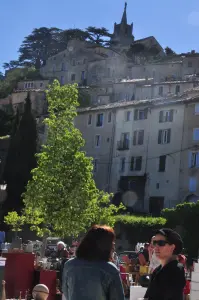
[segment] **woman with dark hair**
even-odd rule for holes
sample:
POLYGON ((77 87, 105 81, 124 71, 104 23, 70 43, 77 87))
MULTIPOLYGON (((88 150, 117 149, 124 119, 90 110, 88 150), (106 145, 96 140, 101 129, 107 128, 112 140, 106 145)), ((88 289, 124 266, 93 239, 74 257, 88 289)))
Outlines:
POLYGON ((121 281, 118 269, 111 261, 115 246, 115 237, 114 230, 107 226, 102 226, 94 225, 87 233, 79 245, 76 252, 76 258, 74 258, 65 263, 63 278, 63 293, 67 300, 124 300, 124 295, 121 281))
POLYGON ((150 282, 146 293, 144 299, 153 300, 183 300, 183 290, 186 282, 185 279, 185 274, 183 265, 178 262, 178 255, 181 253, 183 244, 182 240, 179 234, 171 229, 164 228, 157 231, 153 239, 153 243, 155 254, 157 258, 160 262, 160 266, 155 269, 152 274, 150 282))

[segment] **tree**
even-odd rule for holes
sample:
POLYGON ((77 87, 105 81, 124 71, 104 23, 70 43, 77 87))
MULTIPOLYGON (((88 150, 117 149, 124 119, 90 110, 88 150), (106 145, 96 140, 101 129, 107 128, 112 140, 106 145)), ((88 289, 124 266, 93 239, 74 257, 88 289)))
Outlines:
POLYGON ((13 115, 11 114, 9 114, 4 111, 0 109, 0 136, 3 136, 10 135, 12 127, 12 123, 13 115))
POLYGON ((63 30, 56 28, 52 27, 50 28, 42 27, 40 28, 35 28, 31 34, 26 37, 25 38, 19 50, 20 55, 19 58, 19 62, 24 65, 33 66, 37 69, 38 69, 43 65, 45 65, 47 58, 58 53, 60 51, 61 51, 58 46, 59 39, 59 35, 62 31, 63 30))
POLYGON ((91 42, 101 46, 107 46, 110 42, 109 40, 112 35, 111 35, 107 29, 103 27, 99 28, 93 27, 94 26, 90 26, 85 30, 88 32, 89 36, 88 40, 91 42))
POLYGON ((25 217, 23 216, 18 215, 17 212, 9 212, 7 216, 5 216, 5 220, 4 220, 6 224, 12 228, 11 230, 15 232, 17 236, 17 232, 22 231, 22 226, 24 225, 25 221, 25 217))
POLYGON ((68 41, 73 40, 71 39, 76 39, 81 41, 85 41, 91 37, 87 31, 80 30, 82 29, 74 28, 76 29, 70 29, 62 31, 59 35, 59 45, 60 51, 66 49, 67 47, 68 41))
POLYGON ((92 223, 98 222, 113 224, 115 219, 114 214, 117 210, 116 206, 110 205, 109 195, 98 190, 93 179, 93 171, 92 159, 87 157, 83 151, 84 141, 80 132, 74 125, 74 119, 77 115, 76 110, 78 103, 78 91, 76 86, 68 85, 60 86, 59 81, 54 81, 47 92, 47 96, 49 107, 49 118, 44 121, 48 127, 48 134, 46 143, 41 153, 37 154, 38 160, 38 166, 32 171, 33 179, 28 183, 26 192, 24 194, 24 214, 28 223, 32 225, 31 229, 37 231, 37 234, 43 235, 46 233, 56 234, 60 236, 66 236, 77 235, 81 232, 86 230, 92 223))
POLYGON ((176 54, 170 47, 166 47, 165 50, 165 54, 168 56, 172 55, 176 55, 176 54))
POLYGON ((18 60, 12 60, 8 63, 5 63, 3 64, 3 68, 6 70, 10 70, 16 68, 20 66, 20 64, 18 60))
POLYGON ((22 193, 23 193, 28 182, 31 178, 31 170, 36 167, 36 160, 35 155, 37 148, 37 136, 36 123, 35 119, 32 114, 31 109, 31 104, 30 95, 28 94, 26 99, 24 111, 20 119, 19 113, 17 113, 13 127, 11 138, 10 147, 8 153, 5 169, 4 175, 4 179, 7 184, 7 200, 5 201, 4 208, 6 211, 10 211, 15 210, 20 213, 23 205, 21 198, 22 193))

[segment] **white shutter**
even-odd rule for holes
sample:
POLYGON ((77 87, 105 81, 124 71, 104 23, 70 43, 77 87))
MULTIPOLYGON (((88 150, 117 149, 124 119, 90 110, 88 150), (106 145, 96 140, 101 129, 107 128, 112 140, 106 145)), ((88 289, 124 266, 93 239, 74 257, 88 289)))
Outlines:
POLYGON ((196 155, 196 166, 198 169, 199 165, 199 152, 197 152, 196 155))
POLYGON ((196 192, 196 188, 197 184, 196 178, 192 177, 190 177, 189 182, 189 191, 192 192, 196 192))
POLYGON ((192 166, 192 154, 194 154, 190 151, 188 154, 188 165, 190 169, 192 166))
POLYGON ((193 131, 193 140, 195 141, 199 141, 199 128, 194 128, 193 131))

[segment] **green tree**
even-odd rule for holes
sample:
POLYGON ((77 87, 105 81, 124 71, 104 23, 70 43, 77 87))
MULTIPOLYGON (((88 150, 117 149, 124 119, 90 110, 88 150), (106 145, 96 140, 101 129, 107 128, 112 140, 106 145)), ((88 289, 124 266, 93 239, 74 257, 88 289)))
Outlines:
POLYGON ((36 230, 39 235, 52 232, 61 236, 66 236, 77 235, 93 223, 98 222, 107 223, 113 225, 115 220, 114 214, 117 210, 116 206, 111 205, 109 199, 109 195, 98 190, 93 179, 93 166, 91 158, 86 157, 85 153, 81 150, 84 145, 84 141, 79 130, 74 127, 74 120, 78 103, 78 91, 76 86, 67 85, 61 86, 58 81, 54 81, 47 92, 47 96, 49 107, 49 118, 44 121, 48 127, 48 132, 47 141, 43 148, 42 152, 38 154, 38 167, 33 170, 33 179, 27 184, 27 189, 24 195, 24 202, 25 206, 24 213, 27 222, 32 225, 31 229, 36 230))
POLYGON ((17 232, 22 231, 22 226, 24 225, 25 221, 25 217, 23 216, 18 215, 18 213, 14 211, 15 212, 9 212, 7 216, 5 216, 5 220, 4 220, 7 225, 11 227, 11 230, 15 232, 17 236, 17 232))
POLYGON ((7 199, 5 202, 4 207, 5 211, 10 211, 15 210, 18 212, 20 212, 23 205, 21 198, 22 193, 23 193, 28 182, 31 178, 31 171, 36 165, 36 160, 35 155, 37 147, 37 137, 36 122, 34 117, 31 111, 31 106, 30 95, 28 94, 25 104, 24 111, 20 119, 19 113, 17 113, 13 127, 11 138, 10 147, 8 153, 5 169, 4 175, 4 179, 7 184, 7 199))
POLYGON ((19 50, 20 55, 19 58, 19 63, 28 66, 33 66, 37 69, 38 69, 43 65, 45 65, 47 58, 50 56, 57 54, 60 50, 58 46, 59 39, 59 35, 62 31, 63 30, 56 28, 52 27, 50 28, 43 27, 39 28, 35 28, 32 32, 31 34, 26 37, 25 38, 19 50))
POLYGON ((94 26, 90 26, 85 30, 88 32, 89 36, 88 40, 91 42, 101 46, 106 46, 110 44, 110 37, 112 36, 107 29, 103 27, 99 28, 93 27, 94 26))
POLYGON ((18 60, 12 60, 8 63, 4 63, 3 66, 3 68, 6 70, 10 70, 16 68, 17 68, 21 65, 20 64, 18 60))
POLYGON ((4 136, 9 135, 11 134, 12 124, 13 115, 11 114, 9 114, 4 111, 0 109, 0 136, 4 136))
POLYGON ((176 55, 176 54, 170 47, 166 47, 165 50, 165 54, 168 56, 172 55, 176 55))

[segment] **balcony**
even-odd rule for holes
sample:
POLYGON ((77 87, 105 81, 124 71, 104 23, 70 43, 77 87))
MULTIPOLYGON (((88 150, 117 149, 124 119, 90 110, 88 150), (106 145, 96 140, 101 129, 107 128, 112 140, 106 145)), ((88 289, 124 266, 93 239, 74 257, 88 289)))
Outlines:
POLYGON ((120 141, 117 142, 117 149, 118 151, 122 151, 129 150, 130 141, 127 139, 126 140, 120 141))

